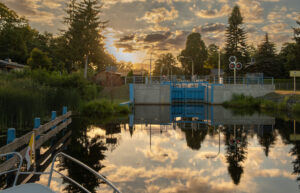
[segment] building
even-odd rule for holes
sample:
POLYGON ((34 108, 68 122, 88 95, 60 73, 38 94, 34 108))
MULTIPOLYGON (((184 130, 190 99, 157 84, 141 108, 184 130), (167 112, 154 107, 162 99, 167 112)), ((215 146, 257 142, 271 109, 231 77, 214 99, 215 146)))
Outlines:
POLYGON ((25 66, 26 65, 19 64, 15 62, 12 62, 11 59, 6 59, 4 60, 0 60, 0 71, 7 72, 8 72, 12 70, 23 70, 25 66))

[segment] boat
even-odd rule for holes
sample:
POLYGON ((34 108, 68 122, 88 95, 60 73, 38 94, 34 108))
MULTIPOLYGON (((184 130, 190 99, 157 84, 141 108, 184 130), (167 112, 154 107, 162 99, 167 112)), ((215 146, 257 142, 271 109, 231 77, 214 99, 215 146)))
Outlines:
POLYGON ((50 171, 48 172, 38 172, 34 171, 30 172, 21 171, 21 167, 23 163, 23 158, 21 154, 17 152, 8 152, 10 153, 0 154, 0 158, 3 157, 10 157, 14 156, 18 157, 20 161, 17 168, 8 170, 6 171, 0 172, 0 176, 6 174, 14 172, 16 172, 12 187, 8 188, 9 189, 0 190, 0 193, 55 193, 55 191, 50 188, 51 183, 52 179, 53 173, 56 173, 65 178, 80 188, 84 192, 90 193, 90 191, 88 190, 80 184, 71 178, 63 174, 59 171, 54 168, 54 164, 57 158, 59 157, 63 157, 68 159, 76 163, 90 172, 100 179, 102 180, 112 189, 113 193, 120 193, 122 192, 118 190, 115 185, 114 185, 107 179, 102 175, 85 164, 71 156, 65 153, 61 152, 58 153, 54 155, 51 165, 50 171), (47 174, 45 175, 49 175, 48 182, 47 186, 40 184, 34 183, 30 183, 17 185, 18 177, 23 174, 42 175, 47 174))

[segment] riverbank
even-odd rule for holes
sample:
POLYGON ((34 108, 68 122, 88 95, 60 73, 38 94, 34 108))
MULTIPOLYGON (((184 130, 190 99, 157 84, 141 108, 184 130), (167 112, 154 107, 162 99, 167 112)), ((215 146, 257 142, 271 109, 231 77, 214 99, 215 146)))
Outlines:
POLYGON ((223 103, 224 106, 228 108, 240 109, 255 110, 266 112, 287 112, 296 114, 300 114, 300 95, 288 94, 271 93, 261 97, 255 98, 250 96, 240 95, 233 95, 231 100, 223 103))

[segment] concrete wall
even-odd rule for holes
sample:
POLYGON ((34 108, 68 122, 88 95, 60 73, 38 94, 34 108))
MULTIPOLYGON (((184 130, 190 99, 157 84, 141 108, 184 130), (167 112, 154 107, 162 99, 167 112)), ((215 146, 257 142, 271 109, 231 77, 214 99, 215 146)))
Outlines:
POLYGON ((208 101, 205 101, 211 104, 222 104, 223 102, 231 100, 233 94, 243 94, 247 96, 258 97, 264 96, 265 95, 269 93, 275 92, 275 85, 246 85, 239 84, 235 85, 211 85, 209 88, 208 101), (213 92, 210 90, 213 89, 213 92))
POLYGON ((171 104, 170 97, 170 87, 169 85, 151 84, 135 84, 134 87, 134 104, 171 104))

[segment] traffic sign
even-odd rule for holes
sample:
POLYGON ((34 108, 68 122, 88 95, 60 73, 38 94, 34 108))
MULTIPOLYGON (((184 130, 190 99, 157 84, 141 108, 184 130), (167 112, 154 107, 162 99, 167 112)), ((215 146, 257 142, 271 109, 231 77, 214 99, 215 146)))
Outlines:
POLYGON ((231 63, 235 63, 237 60, 236 56, 231 56, 230 55, 229 60, 231 63))
POLYGON ((242 63, 238 62, 237 64, 236 62, 236 69, 238 70, 242 69, 242 63))
POLYGON ((237 65, 234 63, 230 63, 229 66, 229 67, 232 71, 235 67, 237 65))
POLYGON ((300 77, 300 71, 290 71, 290 77, 300 77))

